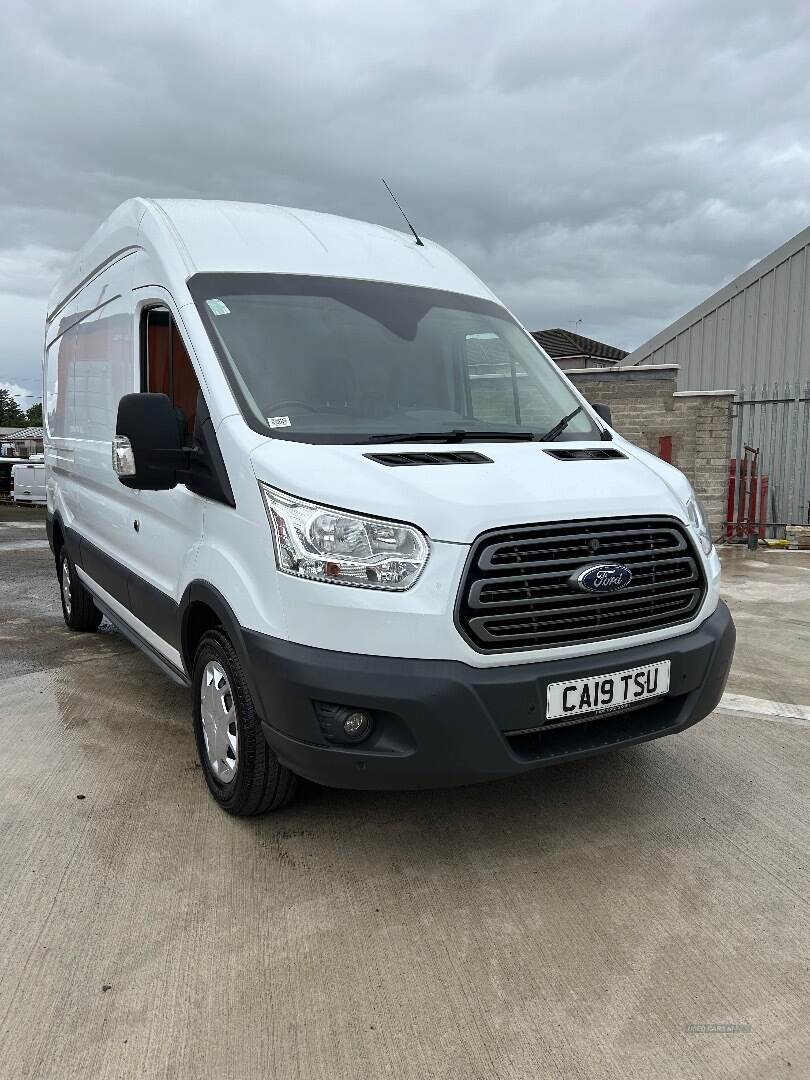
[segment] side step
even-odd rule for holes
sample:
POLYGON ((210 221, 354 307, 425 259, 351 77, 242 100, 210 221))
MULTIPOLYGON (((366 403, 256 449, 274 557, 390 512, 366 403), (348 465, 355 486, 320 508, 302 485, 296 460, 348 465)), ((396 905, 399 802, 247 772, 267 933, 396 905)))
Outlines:
POLYGON ((191 683, 185 672, 179 670, 157 651, 134 630, 119 620, 106 604, 93 593, 93 599, 94 603, 102 613, 129 642, 139 649, 160 669, 162 673, 178 686, 190 689, 191 683))

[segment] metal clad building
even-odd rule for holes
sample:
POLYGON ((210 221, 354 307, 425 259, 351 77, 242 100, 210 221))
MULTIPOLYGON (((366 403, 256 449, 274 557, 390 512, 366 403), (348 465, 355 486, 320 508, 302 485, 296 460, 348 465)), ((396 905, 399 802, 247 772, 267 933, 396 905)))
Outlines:
POLYGON ((622 366, 653 363, 676 363, 680 365, 679 390, 736 389, 741 386, 810 379, 810 276, 808 262, 810 232, 807 228, 635 350, 622 362, 622 366))
POLYGON ((764 532, 764 523, 774 526, 810 521, 810 472, 807 461, 810 444, 810 228, 807 228, 631 353, 621 365, 679 364, 678 389, 684 391, 734 390, 736 394, 731 472, 738 480, 730 498, 730 520, 746 531, 764 532))

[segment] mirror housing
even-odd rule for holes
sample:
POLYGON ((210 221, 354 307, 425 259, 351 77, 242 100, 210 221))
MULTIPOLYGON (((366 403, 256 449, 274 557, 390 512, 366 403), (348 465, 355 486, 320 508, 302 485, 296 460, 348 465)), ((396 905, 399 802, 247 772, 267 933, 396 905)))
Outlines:
POLYGON ((119 402, 115 438, 112 445, 113 468, 122 484, 131 488, 146 490, 170 490, 178 484, 177 472, 189 454, 183 448, 181 432, 177 414, 167 395, 143 392, 125 395, 119 402))
POLYGON ((612 427, 612 420, 611 409, 609 405, 603 403, 591 404, 594 411, 608 426, 612 427))

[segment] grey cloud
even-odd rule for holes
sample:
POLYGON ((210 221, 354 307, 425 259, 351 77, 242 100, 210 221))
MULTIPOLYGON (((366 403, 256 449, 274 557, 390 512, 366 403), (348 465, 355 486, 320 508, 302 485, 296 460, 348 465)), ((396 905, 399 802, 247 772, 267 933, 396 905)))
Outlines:
POLYGON ((810 9, 802 3, 765 6, 752 0, 549 3, 345 3, 159 3, 138 0, 125 8, 81 0, 71 4, 12 4, 0 53, 4 108, 0 123, 5 162, 0 182, 0 381, 27 370, 37 380, 41 304, 61 263, 117 203, 133 194, 244 198, 303 205, 399 226, 397 215, 377 178, 388 176, 420 229, 468 261, 530 327, 582 322, 583 331, 631 348, 810 221, 807 61, 810 54, 810 9))

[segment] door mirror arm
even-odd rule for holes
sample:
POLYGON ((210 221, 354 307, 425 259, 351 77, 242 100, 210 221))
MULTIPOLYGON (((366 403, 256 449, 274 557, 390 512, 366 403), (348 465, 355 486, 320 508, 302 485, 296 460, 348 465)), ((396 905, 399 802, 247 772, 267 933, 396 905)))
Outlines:
POLYGON ((154 449, 145 456, 145 463, 147 467, 164 468, 173 468, 178 474, 178 482, 185 482, 203 463, 204 455, 196 448, 186 447, 181 449, 154 449))
POLYGON ((174 473, 174 482, 167 486, 173 487, 179 484, 184 484, 204 482, 210 478, 211 472, 204 452, 198 448, 185 447, 181 449, 154 449, 139 453, 138 458, 138 470, 168 479, 168 473, 174 473))
POLYGON ((177 482, 188 486, 192 488, 197 485, 204 484, 210 480, 211 470, 205 451, 198 447, 183 449, 185 450, 169 452, 177 457, 176 472, 177 482))
POLYGON ((178 416, 167 395, 142 392, 126 395, 120 400, 115 436, 112 446, 112 465, 121 483, 132 488, 144 490, 171 490, 180 483, 198 495, 234 506, 235 501, 208 412, 203 399, 199 397, 194 447, 183 446, 184 424, 178 424, 178 416))

